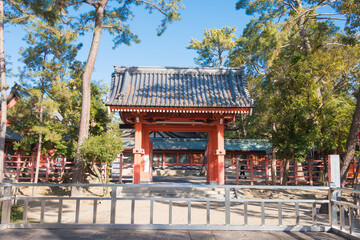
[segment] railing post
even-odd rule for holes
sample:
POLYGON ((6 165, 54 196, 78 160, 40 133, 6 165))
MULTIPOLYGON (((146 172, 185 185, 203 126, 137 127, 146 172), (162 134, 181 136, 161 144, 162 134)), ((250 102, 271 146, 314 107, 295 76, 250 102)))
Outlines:
POLYGON ((230 189, 231 188, 227 187, 225 189, 225 224, 228 225, 230 224, 230 189))
POLYGON ((5 228, 7 228, 7 224, 11 223, 10 222, 11 210, 11 202, 12 186, 10 185, 12 182, 12 180, 5 180, 4 183, 5 183, 4 192, 4 198, 8 198, 7 199, 3 201, 2 212, 1 220, 1 224, 4 225, 5 223, 5 228))
POLYGON ((113 224, 115 223, 116 209, 116 204, 117 190, 117 186, 112 186, 111 197, 111 208, 110 219, 110 223, 113 224))
POLYGON ((331 227, 333 227, 337 226, 337 205, 332 202, 335 201, 341 201, 341 192, 332 190, 332 188, 339 188, 340 186, 340 160, 339 155, 330 155, 329 160, 330 166, 330 177, 331 175, 329 186, 330 187, 329 192, 329 223, 331 227))

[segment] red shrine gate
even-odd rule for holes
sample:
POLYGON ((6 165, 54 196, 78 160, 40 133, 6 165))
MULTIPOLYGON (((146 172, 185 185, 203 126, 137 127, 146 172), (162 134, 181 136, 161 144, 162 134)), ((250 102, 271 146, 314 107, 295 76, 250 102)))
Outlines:
POLYGON ((242 69, 226 68, 222 69, 216 68, 163 68, 141 67, 116 67, 112 83, 110 97, 106 103, 113 112, 119 111, 121 118, 126 125, 135 128, 134 167, 133 183, 137 184, 151 181, 151 160, 152 148, 149 136, 149 131, 188 132, 208 132, 207 161, 208 170, 207 183, 224 184, 224 158, 225 154, 224 143, 224 129, 235 121, 235 115, 240 113, 251 114, 252 101, 249 96, 242 69))

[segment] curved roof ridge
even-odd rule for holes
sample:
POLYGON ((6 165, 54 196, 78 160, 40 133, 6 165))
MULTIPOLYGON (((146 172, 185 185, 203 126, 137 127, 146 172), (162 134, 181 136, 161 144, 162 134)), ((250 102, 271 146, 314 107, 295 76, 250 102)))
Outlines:
POLYGON ((220 68, 212 67, 184 67, 164 66, 126 66, 114 65, 114 68, 115 72, 121 72, 127 70, 130 72, 147 72, 151 71, 155 72, 160 71, 176 71, 181 73, 182 72, 197 72, 204 73, 208 72, 209 73, 216 72, 220 72, 234 70, 240 71, 244 68, 242 67, 237 68, 229 67, 224 67, 220 68))
POLYGON ((243 67, 237 68, 191 67, 163 67, 141 66, 116 66, 112 78, 111 90, 106 105, 110 106, 127 107, 161 107, 210 108, 252 108, 253 102, 249 95, 247 88, 247 82, 244 73, 243 67), (210 84, 209 76, 216 76, 217 84, 210 84), (184 89, 191 92, 191 96, 184 94, 184 89), (161 75, 161 82, 157 81, 161 75), (165 93, 163 87, 166 86, 165 93), (159 103, 158 98, 162 99, 159 103))

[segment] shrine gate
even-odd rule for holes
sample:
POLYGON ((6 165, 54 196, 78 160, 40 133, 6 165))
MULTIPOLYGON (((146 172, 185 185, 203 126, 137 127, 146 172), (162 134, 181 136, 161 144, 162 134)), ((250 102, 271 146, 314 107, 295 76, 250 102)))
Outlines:
POLYGON ((112 78, 110 94, 106 102, 111 112, 119 112, 122 120, 127 127, 135 128, 134 167, 133 184, 146 183, 151 181, 151 164, 152 144, 149 138, 149 131, 188 132, 208 132, 207 159, 207 183, 224 184, 224 158, 225 154, 224 143, 224 130, 235 121, 236 114, 250 114, 253 106, 253 101, 249 96, 246 79, 242 68, 186 68, 164 67, 124 67, 116 66, 112 78))

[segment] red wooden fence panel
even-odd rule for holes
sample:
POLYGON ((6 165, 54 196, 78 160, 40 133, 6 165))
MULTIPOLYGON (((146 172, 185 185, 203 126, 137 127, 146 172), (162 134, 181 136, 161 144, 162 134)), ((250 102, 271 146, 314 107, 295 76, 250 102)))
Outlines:
MULTIPOLYGON (((266 185, 271 183, 271 166, 270 162, 267 158, 245 159, 235 158, 225 164, 225 182, 228 184, 251 184, 249 185, 259 184, 266 185)), ((328 181, 324 174, 324 160, 309 160, 297 165, 294 161, 290 161, 289 177, 288 184, 295 185, 323 185, 323 183, 328 181)), ((51 182, 70 181, 73 173, 73 162, 68 161, 66 157, 50 158, 52 157, 46 157, 41 159, 39 166, 39 181, 44 182, 51 182)), ((3 178, 10 178, 22 181, 33 182, 35 173, 36 163, 35 156, 11 155, 13 156, 5 156, 4 167, 4 174, 3 178)), ((124 159, 121 157, 112 164, 110 177, 108 175, 110 182, 122 182, 123 174, 123 169, 129 167, 128 164, 124 164, 124 159)), ((284 161, 276 161, 276 180, 277 184, 281 184, 283 180, 282 178, 284 165, 284 161)), ((358 161, 354 160, 350 166, 347 183, 352 183, 355 173, 358 161)), ((102 172, 105 173, 106 165, 102 164, 102 172)), ((88 178, 88 173, 83 177, 88 178)))

